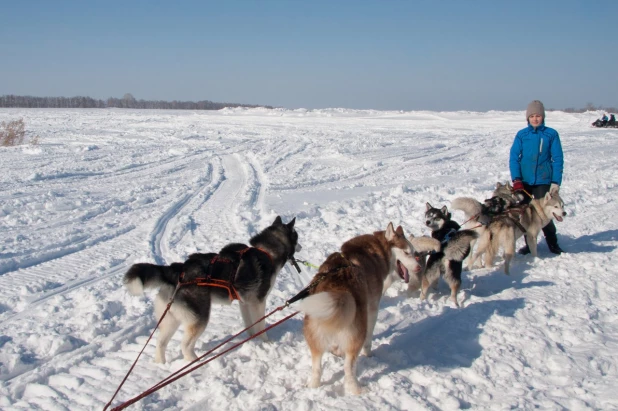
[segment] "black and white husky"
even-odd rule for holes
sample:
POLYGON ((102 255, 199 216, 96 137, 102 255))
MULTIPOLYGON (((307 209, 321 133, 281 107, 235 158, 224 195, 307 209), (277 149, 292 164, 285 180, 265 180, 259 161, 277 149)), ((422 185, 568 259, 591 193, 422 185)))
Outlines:
POLYGON ((441 242, 440 251, 429 255, 422 280, 421 287, 421 299, 425 299, 430 286, 437 282, 441 275, 451 289, 450 300, 458 306, 457 294, 461 285, 462 262, 469 254, 471 250, 471 242, 477 238, 478 234, 472 230, 460 230, 459 224, 452 220, 446 206, 439 209, 432 206, 426 202, 425 225, 432 230, 432 238, 441 242))
MULTIPOLYGON (((227 245, 218 253, 192 254, 185 263, 174 263, 169 266, 161 266, 145 263, 134 264, 124 276, 124 283, 131 294, 142 295, 144 289, 160 287, 155 300, 155 312, 157 320, 161 317, 179 282, 185 283, 178 290, 170 309, 161 323, 156 347, 155 362, 166 363, 166 346, 180 325, 184 326, 184 336, 180 347, 185 360, 191 361, 197 358, 194 349, 197 340, 208 324, 212 302, 230 304, 233 299, 239 299, 240 310, 245 326, 250 326, 265 315, 266 298, 274 286, 277 275, 288 259, 293 258, 295 251, 299 251, 298 235, 294 228, 295 219, 286 224, 278 216, 271 225, 250 239, 250 245, 235 243, 227 245)), ((264 330, 266 322, 262 321, 247 331, 252 335, 264 330)), ((262 339, 267 340, 266 334, 262 333, 262 339)))

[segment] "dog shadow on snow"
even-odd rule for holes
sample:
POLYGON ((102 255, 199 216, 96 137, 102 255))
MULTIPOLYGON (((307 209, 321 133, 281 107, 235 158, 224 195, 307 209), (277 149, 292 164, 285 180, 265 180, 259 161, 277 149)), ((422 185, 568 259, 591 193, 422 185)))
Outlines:
POLYGON ((618 230, 609 230, 601 232, 574 238, 558 235, 559 242, 562 246, 569 254, 586 253, 608 253, 616 249, 616 246, 595 244, 595 242, 601 242, 618 241, 618 230))
MULTIPOLYGON (((476 273, 477 270, 463 272, 463 281, 461 290, 465 293, 466 297, 463 301, 464 306, 468 303, 471 297, 487 297, 499 294, 508 290, 519 290, 528 288, 553 286, 555 282, 544 280, 531 281, 523 282, 529 276, 525 273, 533 264, 532 259, 527 257, 521 257, 521 261, 516 261, 512 264, 510 276, 504 273, 504 262, 501 261, 493 267, 491 272, 481 275, 476 273)), ((441 289, 437 292, 428 294, 428 299, 435 299, 442 297, 442 293, 446 293, 441 289)))
MULTIPOLYGON (((486 322, 494 316, 511 317, 526 304, 524 298, 474 302, 461 308, 445 307, 442 313, 428 317, 418 322, 405 321, 395 324, 374 336, 374 356, 370 358, 363 357, 359 363, 359 371, 372 369, 380 371, 360 379, 364 383, 377 381, 384 375, 406 369, 411 369, 418 366, 427 366, 440 370, 469 367, 481 356, 483 348, 479 340, 486 322), (382 338, 388 338, 388 343, 376 344, 382 338)), ((509 321, 505 320, 501 324, 510 328, 509 321)))

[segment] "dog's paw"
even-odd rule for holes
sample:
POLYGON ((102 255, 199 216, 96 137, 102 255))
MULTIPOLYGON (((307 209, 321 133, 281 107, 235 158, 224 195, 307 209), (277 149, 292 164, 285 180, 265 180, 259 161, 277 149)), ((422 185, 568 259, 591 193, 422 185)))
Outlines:
POLYGON ((195 353, 190 353, 183 356, 184 360, 188 362, 192 362, 196 360, 198 358, 195 353))
POLYGON ((346 394, 351 395, 359 395, 362 393, 362 389, 360 385, 355 381, 348 381, 344 383, 344 389, 346 394))
POLYGON ((307 387, 310 388, 314 389, 319 387, 320 385, 320 379, 318 378, 310 378, 307 384, 307 387))
POLYGON ((373 355, 372 351, 370 347, 363 347, 362 352, 365 356, 370 357, 374 356, 373 355))
POLYGON ((164 353, 163 355, 159 355, 159 353, 156 353, 155 356, 154 361, 155 363, 164 364, 166 363, 166 359, 164 353))

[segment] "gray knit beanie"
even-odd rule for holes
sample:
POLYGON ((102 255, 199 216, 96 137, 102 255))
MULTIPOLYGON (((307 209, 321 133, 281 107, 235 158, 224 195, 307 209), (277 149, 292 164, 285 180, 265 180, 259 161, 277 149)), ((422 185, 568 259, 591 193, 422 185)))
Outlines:
POLYGON ((534 100, 527 105, 526 116, 526 121, 532 114, 537 114, 541 116, 545 119, 545 111, 544 106, 542 102, 538 100, 534 100))

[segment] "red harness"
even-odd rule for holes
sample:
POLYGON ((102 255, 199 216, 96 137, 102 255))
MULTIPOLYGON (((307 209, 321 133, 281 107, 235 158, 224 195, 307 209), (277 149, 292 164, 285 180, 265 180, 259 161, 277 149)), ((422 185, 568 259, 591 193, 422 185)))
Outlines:
MULTIPOLYGON (((185 274, 183 270, 179 277, 179 286, 191 285, 195 285, 199 287, 216 287, 225 289, 228 293, 230 301, 239 300, 240 302, 240 297, 236 289, 234 288, 233 281, 231 281, 220 279, 215 279, 210 275, 193 279, 193 280, 182 282, 185 274)), ((227 258, 216 255, 210 261, 211 266, 217 262, 220 262, 230 264, 234 264, 235 262, 227 258)), ((263 249, 256 247, 248 247, 237 252, 241 258, 249 249, 253 248, 260 251, 268 256, 272 263, 273 261, 271 255, 263 249)), ((234 272, 238 269, 238 264, 235 263, 234 272)))

